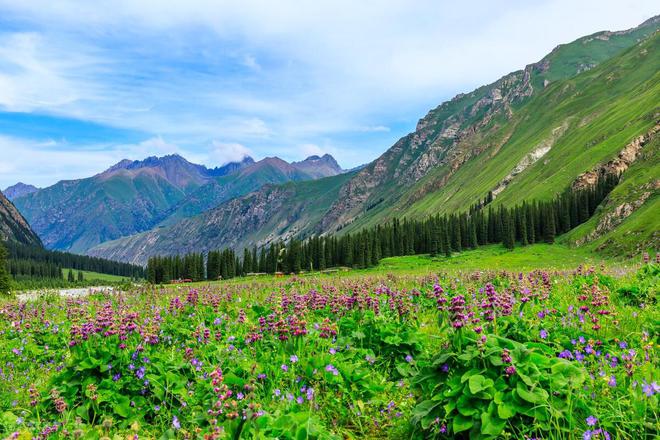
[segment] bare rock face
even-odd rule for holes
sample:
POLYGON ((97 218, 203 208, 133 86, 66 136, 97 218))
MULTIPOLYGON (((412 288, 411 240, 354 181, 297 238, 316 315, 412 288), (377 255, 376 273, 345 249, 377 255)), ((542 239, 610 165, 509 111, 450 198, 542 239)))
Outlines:
MULTIPOLYGON (((597 239, 615 228, 642 206, 654 192, 648 190, 641 193, 639 197, 633 201, 624 203, 617 206, 610 212, 604 215, 600 220, 594 230, 582 238, 575 242, 578 246, 597 239)), ((660 186, 660 181, 656 181, 646 186, 647 189, 653 189, 657 190, 660 186)))
POLYGON ((638 136, 625 146, 620 152, 617 157, 608 162, 580 175, 572 184, 573 189, 584 189, 595 185, 600 176, 611 175, 620 175, 629 168, 631 164, 635 161, 645 144, 660 131, 660 122, 651 129, 646 134, 638 136))

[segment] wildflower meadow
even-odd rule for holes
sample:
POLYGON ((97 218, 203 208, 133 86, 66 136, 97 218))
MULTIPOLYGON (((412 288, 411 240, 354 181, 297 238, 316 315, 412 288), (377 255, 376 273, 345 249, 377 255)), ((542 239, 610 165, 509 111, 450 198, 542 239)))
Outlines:
POLYGON ((659 426, 660 370, 657 343, 660 314, 656 302, 660 265, 651 261, 624 273, 603 268, 581 267, 568 271, 495 272, 482 271, 412 275, 361 274, 272 277, 187 286, 148 286, 75 298, 48 296, 29 301, 5 299, 0 308, 0 428, 5 438, 137 439, 141 438, 234 439, 467 438, 564 439, 657 439, 659 426))

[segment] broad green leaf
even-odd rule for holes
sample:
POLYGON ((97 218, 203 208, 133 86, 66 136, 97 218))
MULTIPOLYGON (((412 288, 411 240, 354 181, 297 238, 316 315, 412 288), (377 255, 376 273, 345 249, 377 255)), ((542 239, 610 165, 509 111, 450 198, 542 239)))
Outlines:
POLYGON ((462 432, 468 430, 472 427, 474 423, 472 418, 463 416, 459 414, 454 417, 452 423, 453 432, 456 433, 462 432))
POLYGON ((498 436, 502 431, 506 425, 506 421, 494 415, 489 414, 488 412, 481 413, 481 423, 482 421, 481 432, 482 434, 487 435, 498 436))

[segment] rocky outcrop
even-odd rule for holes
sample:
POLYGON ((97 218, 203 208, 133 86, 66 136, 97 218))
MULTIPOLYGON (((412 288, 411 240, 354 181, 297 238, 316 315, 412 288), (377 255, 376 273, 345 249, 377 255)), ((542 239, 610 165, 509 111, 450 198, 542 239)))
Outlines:
POLYGON ((23 244, 42 247, 41 241, 38 236, 34 233, 25 219, 8 199, 0 191, 0 242, 12 241, 23 244))
POLYGON ((619 176, 629 168, 636 159, 642 149, 660 130, 660 122, 645 134, 636 137, 621 150, 617 157, 604 164, 600 165, 594 169, 584 173, 578 176, 572 185, 572 189, 582 189, 594 186, 600 177, 607 175, 612 175, 619 176))
POLYGON ((660 189, 660 180, 657 180, 642 187, 640 196, 634 200, 622 203, 616 206, 602 216, 593 230, 583 237, 575 241, 575 244, 579 246, 597 239, 616 228, 638 209, 656 192, 660 189))

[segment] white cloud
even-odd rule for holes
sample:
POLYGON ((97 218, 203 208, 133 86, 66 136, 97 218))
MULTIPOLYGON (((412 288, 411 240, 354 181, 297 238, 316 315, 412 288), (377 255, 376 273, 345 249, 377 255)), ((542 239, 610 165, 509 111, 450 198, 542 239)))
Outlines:
POLYGON ((253 154, 248 148, 241 144, 237 143, 224 143, 217 141, 213 141, 212 146, 213 148, 209 154, 205 164, 209 166, 220 166, 230 162, 236 162, 241 160, 247 156, 252 156, 253 154))
POLYGON ((314 155, 321 156, 325 154, 325 152, 322 148, 315 144, 304 144, 300 146, 300 151, 302 152, 302 156, 308 157, 314 155))
POLYGON ((389 132, 390 128, 386 126, 380 125, 375 125, 373 126, 365 126, 359 127, 358 131, 363 132, 389 132))
MULTIPOLYGON (((114 162, 118 154, 162 154, 171 148, 194 161, 220 161, 241 153, 241 148, 216 151, 214 140, 222 140, 222 145, 249 146, 256 158, 274 154, 293 160, 318 149, 331 153, 347 168, 369 161, 385 150, 430 109, 459 92, 465 92, 539 59, 556 45, 599 30, 633 27, 657 12, 657 1, 565 0, 491 2, 487 0, 457 2, 436 0, 318 0, 314 1, 228 0, 111 0, 88 2, 69 0, 0 0, 0 16, 14 25, 0 31, 0 108, 13 111, 35 111, 83 119, 143 132, 155 139, 129 148, 107 141, 114 162)), ((24 169, 22 180, 43 180, 44 175, 60 176, 57 164, 40 174, 24 169)), ((90 154, 90 162, 107 158, 100 153, 74 153, 74 157, 90 154)), ((42 152, 26 140, 25 155, 42 152)), ((82 162, 63 177, 71 177, 87 166, 82 162)), ((58 148, 72 150, 71 146, 61 143, 58 148)), ((33 160, 47 167, 36 155, 33 160)))

